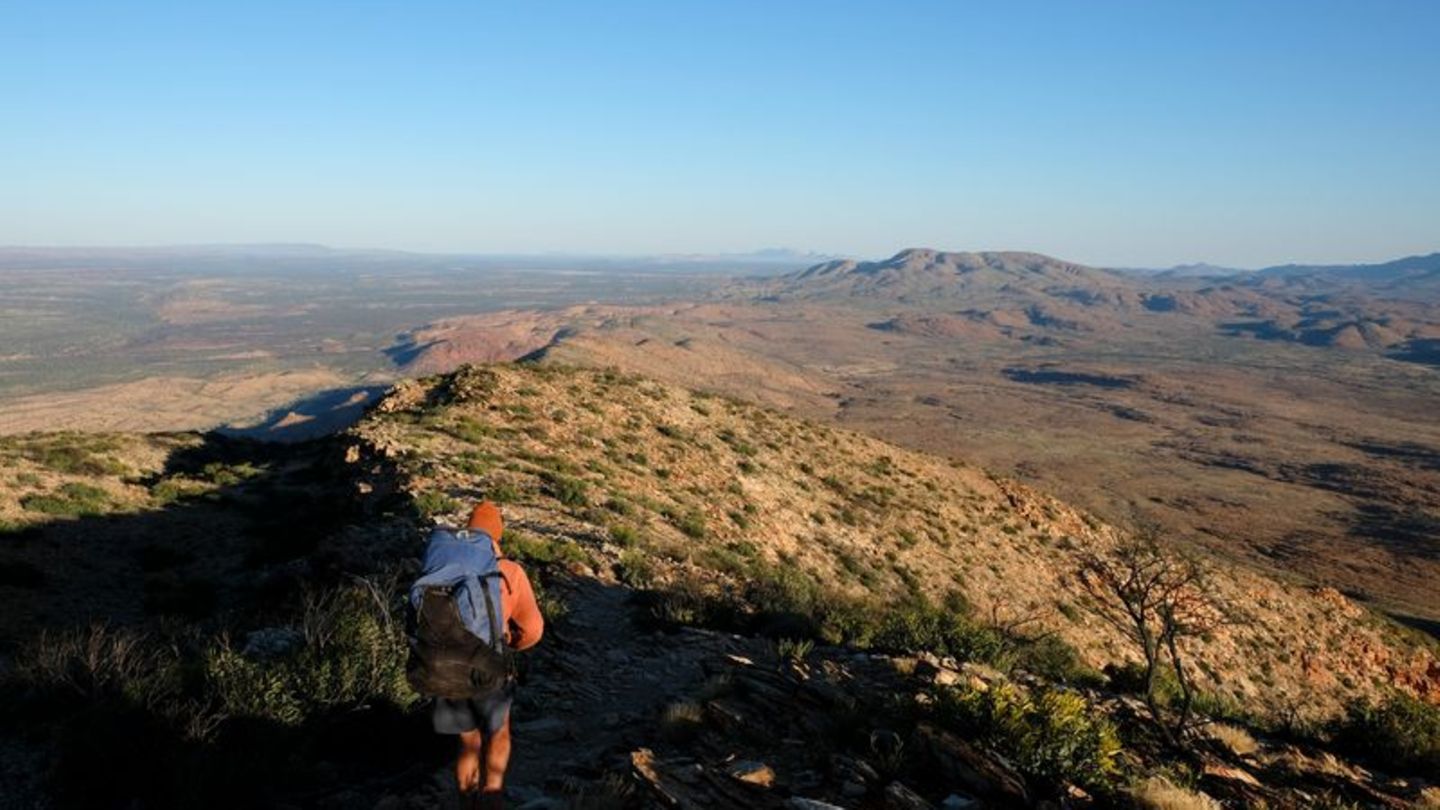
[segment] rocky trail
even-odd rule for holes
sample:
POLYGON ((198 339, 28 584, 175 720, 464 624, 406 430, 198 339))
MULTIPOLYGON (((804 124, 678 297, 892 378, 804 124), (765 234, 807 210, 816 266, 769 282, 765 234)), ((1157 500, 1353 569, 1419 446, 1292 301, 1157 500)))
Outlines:
MULTIPOLYGON (((963 676, 960 669, 923 663, 909 673, 891 657, 826 648, 811 651, 806 661, 780 657, 770 640, 689 627, 656 629, 630 588, 589 576, 565 576, 548 587, 561 592, 568 613, 549 627, 543 643, 523 657, 521 685, 513 715, 515 747, 506 791, 509 806, 534 810, 635 807, 832 809, 840 806, 917 810, 936 806, 894 777, 904 760, 921 756, 944 765, 936 774, 945 782, 968 785, 1004 805, 1028 800, 1022 777, 967 744, 937 731, 923 740, 925 751, 905 751, 907 743, 887 728, 884 701, 910 698, 919 677, 950 683, 963 676), (844 752, 854 739, 864 740, 864 757, 844 752)), ((407 796, 386 795, 375 806, 385 808, 455 807, 453 778, 447 765, 436 769, 424 791, 407 796)), ((985 806, 968 794, 952 793, 939 806, 953 809, 985 806)))
MULTIPOLYGON (((521 682, 512 716, 515 749, 507 782, 507 796, 512 806, 536 809, 569 807, 583 800, 592 783, 602 782, 605 774, 628 769, 629 753, 653 736, 666 707, 698 691, 708 677, 705 664, 733 655, 754 654, 763 642, 686 627, 672 633, 643 626, 630 589, 591 577, 566 576, 549 586, 566 604, 566 615, 550 622, 540 646, 520 656, 521 682)), ((389 807, 446 807, 454 805, 454 780, 448 764, 437 771, 427 792, 404 801, 390 796, 380 804, 389 807)))

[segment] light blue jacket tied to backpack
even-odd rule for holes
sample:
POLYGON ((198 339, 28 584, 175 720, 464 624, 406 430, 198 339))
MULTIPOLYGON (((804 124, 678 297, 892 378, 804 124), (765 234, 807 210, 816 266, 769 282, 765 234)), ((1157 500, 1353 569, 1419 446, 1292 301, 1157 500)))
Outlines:
POLYGON ((455 531, 438 526, 429 535, 423 559, 421 574, 409 590, 412 607, 419 611, 426 589, 450 589, 462 622, 469 631, 488 646, 499 650, 503 644, 504 622, 501 591, 503 578, 499 568, 499 557, 490 536, 483 531, 469 530, 455 531))

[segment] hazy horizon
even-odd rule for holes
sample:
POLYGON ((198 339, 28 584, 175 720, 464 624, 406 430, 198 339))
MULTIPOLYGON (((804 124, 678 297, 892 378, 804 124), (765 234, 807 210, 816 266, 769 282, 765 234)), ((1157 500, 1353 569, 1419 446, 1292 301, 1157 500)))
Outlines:
POLYGON ((1440 11, 1434 3, 1100 4, 995 8, 947 3, 863 4, 550 4, 543 8, 430 2, 391 8, 333 3, 254 3, 242 7, 13 3, 0 10, 0 103, 8 110, 0 141, 0 244, 65 246, 305 242, 443 253, 633 255, 745 253, 767 245, 874 258, 904 247, 1032 250, 1098 266, 1161 267, 1196 262, 1238 267, 1373 261, 1434 251, 1440 215, 1440 54, 1431 46, 1440 11))
MULTIPOLYGON (((339 253, 391 253, 430 257, 453 257, 485 259, 608 261, 676 259, 715 260, 731 258, 815 261, 846 259, 861 261, 881 261, 911 249, 932 249, 944 252, 999 253, 1012 252, 1042 252, 1022 247, 976 248, 935 245, 906 245, 881 253, 865 255, 828 251, 821 248, 805 249, 777 246, 711 253, 692 251, 611 253, 579 250, 522 251, 508 250, 429 250, 387 246, 334 245, 311 241, 261 241, 253 242, 98 244, 0 244, 0 251, 174 251, 293 249, 316 249, 339 253)), ((1094 267, 1123 270, 1157 270, 1205 266, 1223 270, 1256 271, 1284 265, 1376 265, 1404 259, 1440 254, 1440 247, 1403 255, 1376 256, 1345 260, 1323 258, 1310 261, 1287 260, 1265 265, 1228 265, 1201 258, 1146 266, 1079 262, 1094 267)), ((1079 261, 1071 256, 1045 254, 1057 259, 1079 261)))

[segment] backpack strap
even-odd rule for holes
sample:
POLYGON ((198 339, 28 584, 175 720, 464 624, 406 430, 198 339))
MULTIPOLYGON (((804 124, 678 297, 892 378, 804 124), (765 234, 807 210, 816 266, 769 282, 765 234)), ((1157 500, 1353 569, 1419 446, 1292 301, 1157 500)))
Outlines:
POLYGON ((495 650, 503 652, 505 644, 504 640, 502 606, 494 604, 487 581, 493 577, 499 577, 502 583, 506 580, 498 571, 492 574, 477 578, 483 595, 488 623, 491 629, 491 643, 495 650))

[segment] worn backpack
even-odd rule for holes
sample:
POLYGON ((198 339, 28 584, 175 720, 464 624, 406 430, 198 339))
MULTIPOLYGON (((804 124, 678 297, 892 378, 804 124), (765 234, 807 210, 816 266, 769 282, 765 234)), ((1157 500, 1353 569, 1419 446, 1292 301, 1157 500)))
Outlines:
POLYGON ((505 585, 494 546, 486 533, 436 528, 429 537, 422 566, 422 574, 410 588, 410 653, 406 675, 411 686, 421 695, 460 699, 486 695, 504 686, 510 674, 510 655, 504 643, 505 620, 502 612, 501 589, 505 585))

